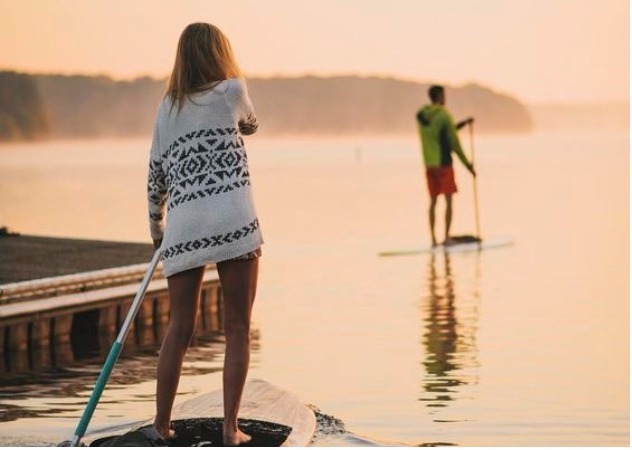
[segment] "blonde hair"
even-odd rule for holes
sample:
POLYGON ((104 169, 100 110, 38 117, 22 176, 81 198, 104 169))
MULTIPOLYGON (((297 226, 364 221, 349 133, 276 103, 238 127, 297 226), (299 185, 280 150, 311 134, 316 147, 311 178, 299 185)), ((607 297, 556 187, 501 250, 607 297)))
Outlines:
POLYGON ((179 112, 185 101, 192 94, 212 87, 221 81, 231 78, 241 78, 242 74, 235 60, 229 40, 216 26, 206 23, 194 23, 187 26, 182 33, 179 40, 174 66, 169 81, 166 96, 169 96, 172 102, 172 107, 177 103, 179 112))

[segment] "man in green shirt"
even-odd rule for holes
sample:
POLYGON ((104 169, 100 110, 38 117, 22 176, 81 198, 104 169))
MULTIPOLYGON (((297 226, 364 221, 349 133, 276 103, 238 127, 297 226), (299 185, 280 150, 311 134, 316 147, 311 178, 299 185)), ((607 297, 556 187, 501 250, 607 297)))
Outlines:
POLYGON ((444 245, 449 245, 453 243, 449 235, 452 217, 452 195, 457 192, 452 163, 452 153, 453 151, 474 177, 476 174, 472 163, 468 160, 463 151, 456 131, 466 125, 473 123, 474 119, 470 118, 456 124, 451 116, 444 106, 446 97, 443 86, 434 85, 427 91, 432 103, 421 108, 416 116, 419 128, 426 171, 426 175, 431 201, 429 211, 429 216, 433 247, 438 244, 435 234, 435 211, 438 195, 445 195, 446 200, 445 229, 445 238, 444 245))

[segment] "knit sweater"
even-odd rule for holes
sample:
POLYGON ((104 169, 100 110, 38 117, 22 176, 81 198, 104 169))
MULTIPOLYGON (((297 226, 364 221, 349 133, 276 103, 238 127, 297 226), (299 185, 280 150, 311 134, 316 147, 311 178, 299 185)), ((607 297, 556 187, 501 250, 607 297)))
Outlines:
POLYGON ((253 202, 246 152, 242 136, 254 133, 257 128, 256 118, 243 80, 229 79, 221 82, 211 89, 195 94, 185 101, 181 110, 166 97, 159 106, 154 128, 148 172, 148 197, 150 232, 153 239, 162 239, 164 274, 168 276, 212 262, 219 262, 239 256, 257 249, 263 242, 253 202), (167 211, 165 224, 165 205, 167 211))

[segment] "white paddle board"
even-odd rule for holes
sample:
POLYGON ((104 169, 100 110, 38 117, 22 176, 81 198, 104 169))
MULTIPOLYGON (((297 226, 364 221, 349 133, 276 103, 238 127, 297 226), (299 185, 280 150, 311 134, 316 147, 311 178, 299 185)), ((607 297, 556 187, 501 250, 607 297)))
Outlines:
POLYGON ((446 246, 440 245, 434 247, 430 246, 424 248, 395 250, 379 252, 378 256, 398 256, 413 255, 429 253, 449 253, 468 252, 505 247, 514 244, 514 240, 509 237, 496 237, 498 238, 485 239, 480 242, 473 242, 457 243, 446 246))
MULTIPOLYGON (((246 426, 259 430, 252 434, 253 442, 265 440, 269 442, 274 441, 274 445, 304 447, 310 444, 315 431, 316 421, 314 412, 302 403, 298 397, 263 380, 253 380, 246 383, 239 412, 240 425, 247 432, 251 432, 246 426)), ((221 421, 224 415, 222 389, 197 396, 178 404, 172 410, 172 428, 177 432, 170 445, 185 446, 207 445, 213 443, 221 444, 221 421), (212 435, 219 433, 219 437, 212 435)), ((146 446, 153 443, 142 434, 142 430, 147 428, 153 423, 153 419, 133 425, 125 429, 119 429, 120 435, 101 437, 105 434, 112 434, 107 429, 91 433, 94 437, 89 446, 146 446)))
MULTIPOLYGON (((309 444, 315 431, 316 421, 314 412, 303 404, 298 397, 263 380, 253 380, 246 383, 239 411, 239 418, 259 420, 281 424, 292 428, 291 432, 282 446, 303 447, 309 444)), ((221 389, 198 396, 175 406, 172 413, 172 419, 183 419, 205 417, 223 417, 223 394, 221 389)))

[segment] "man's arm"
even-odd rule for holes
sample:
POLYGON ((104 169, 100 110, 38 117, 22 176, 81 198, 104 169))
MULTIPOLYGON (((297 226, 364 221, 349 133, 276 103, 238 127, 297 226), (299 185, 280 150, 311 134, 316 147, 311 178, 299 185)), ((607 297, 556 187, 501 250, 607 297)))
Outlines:
POLYGON ((459 130, 465 126, 473 123, 474 122, 474 118, 472 117, 470 117, 466 119, 457 123, 456 125, 456 129, 459 130))
POLYGON ((473 166, 464 153, 459 140, 457 133, 457 127, 454 122, 451 116, 448 113, 446 116, 446 124, 447 134, 451 148, 457 155, 466 168, 472 173, 472 175, 476 176, 473 166))

